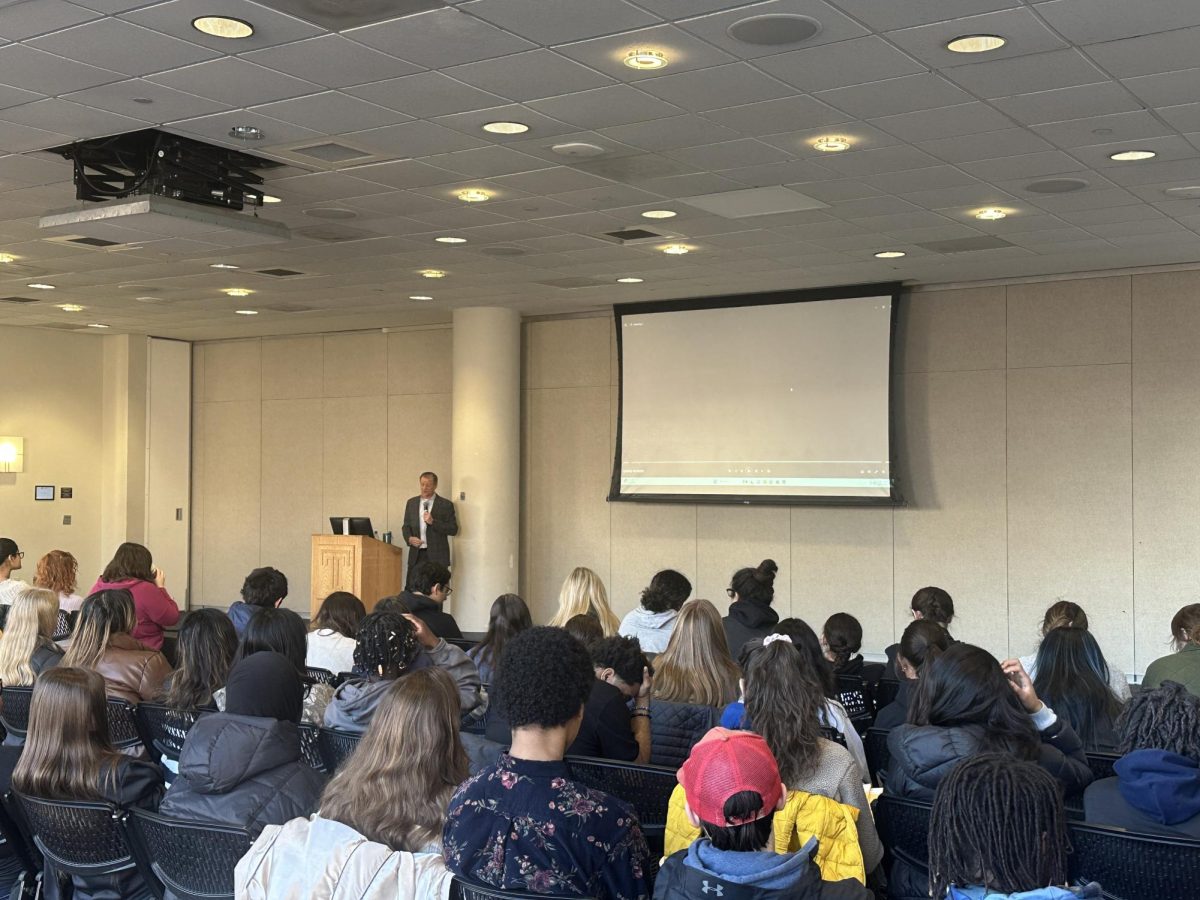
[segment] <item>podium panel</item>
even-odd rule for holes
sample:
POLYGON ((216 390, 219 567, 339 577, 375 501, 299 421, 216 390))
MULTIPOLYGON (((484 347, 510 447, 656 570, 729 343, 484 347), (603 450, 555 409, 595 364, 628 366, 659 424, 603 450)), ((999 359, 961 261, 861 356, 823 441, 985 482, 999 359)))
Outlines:
POLYGON ((403 549, 365 536, 331 535, 312 535, 311 615, 315 616, 323 599, 334 591, 350 592, 361 599, 369 612, 379 599, 399 593, 403 587, 405 573, 403 549))

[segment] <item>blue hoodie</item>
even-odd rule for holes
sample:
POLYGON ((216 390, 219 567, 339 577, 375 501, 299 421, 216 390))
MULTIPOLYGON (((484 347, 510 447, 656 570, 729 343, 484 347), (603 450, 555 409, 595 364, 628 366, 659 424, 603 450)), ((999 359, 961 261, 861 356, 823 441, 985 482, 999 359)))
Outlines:
POLYGON ((1007 894, 991 892, 980 886, 963 888, 952 886, 947 895, 947 900, 1085 900, 1085 898, 1101 898, 1101 893, 1098 885, 1093 883, 1083 887, 1073 889, 1051 886, 1030 891, 1007 894))
POLYGON ((794 854, 780 854, 769 851, 750 852, 724 851, 715 848, 708 839, 695 840, 689 847, 683 864, 729 882, 769 890, 784 890, 795 886, 804 875, 818 844, 814 836, 794 854))
POLYGON ((1184 822, 1200 814, 1200 763, 1194 759, 1162 750, 1144 749, 1131 752, 1115 763, 1114 770, 1118 776, 1120 794, 1130 806, 1157 821, 1170 826, 1184 822))

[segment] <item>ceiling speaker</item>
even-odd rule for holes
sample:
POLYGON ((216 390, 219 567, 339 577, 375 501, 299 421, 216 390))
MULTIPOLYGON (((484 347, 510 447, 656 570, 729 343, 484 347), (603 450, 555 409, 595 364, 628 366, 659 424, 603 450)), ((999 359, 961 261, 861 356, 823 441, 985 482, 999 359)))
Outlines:
POLYGON ((771 14, 746 17, 731 24, 727 30, 730 37, 747 44, 770 46, 801 43, 814 37, 823 29, 821 23, 815 19, 807 16, 791 14, 771 14))

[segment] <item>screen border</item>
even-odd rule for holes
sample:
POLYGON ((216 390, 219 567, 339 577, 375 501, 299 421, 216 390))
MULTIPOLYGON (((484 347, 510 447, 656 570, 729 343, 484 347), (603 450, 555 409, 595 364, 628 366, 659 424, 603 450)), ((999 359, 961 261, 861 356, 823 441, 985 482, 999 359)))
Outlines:
POLYGON ((902 282, 895 281, 695 298, 613 304, 618 372, 618 408, 612 473, 607 501, 737 506, 896 506, 904 502, 896 481, 896 385, 895 368, 898 313, 901 304, 902 282), (620 489, 624 402, 622 319, 627 315, 768 305, 856 298, 883 295, 891 296, 891 317, 889 339, 888 420, 890 491, 886 497, 856 497, 808 495, 763 495, 623 494, 620 489))

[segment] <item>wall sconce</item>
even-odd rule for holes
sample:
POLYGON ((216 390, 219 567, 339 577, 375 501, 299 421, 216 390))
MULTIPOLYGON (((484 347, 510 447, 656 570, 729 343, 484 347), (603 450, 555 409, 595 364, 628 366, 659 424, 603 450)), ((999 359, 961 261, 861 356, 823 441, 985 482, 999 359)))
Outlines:
POLYGON ((14 436, 0 436, 0 473, 19 473, 23 472, 24 457, 23 438, 14 436))

